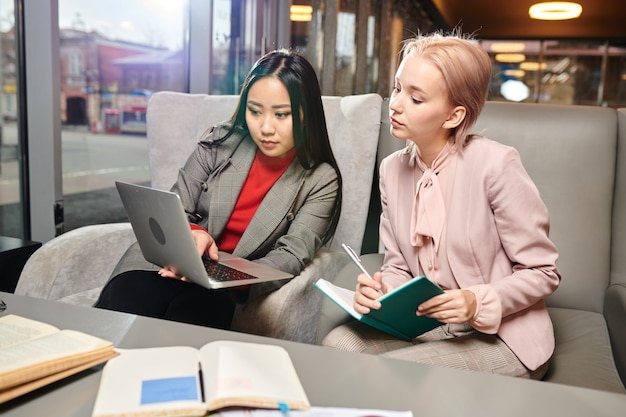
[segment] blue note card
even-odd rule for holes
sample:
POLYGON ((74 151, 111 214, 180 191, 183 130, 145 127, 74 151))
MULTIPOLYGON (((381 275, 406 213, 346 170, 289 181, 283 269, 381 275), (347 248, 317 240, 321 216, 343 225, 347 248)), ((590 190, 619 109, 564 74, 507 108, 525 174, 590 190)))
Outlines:
POLYGON ((142 405, 148 404, 187 400, 199 400, 199 395, 196 375, 195 376, 183 377, 148 380, 142 381, 141 400, 142 405))

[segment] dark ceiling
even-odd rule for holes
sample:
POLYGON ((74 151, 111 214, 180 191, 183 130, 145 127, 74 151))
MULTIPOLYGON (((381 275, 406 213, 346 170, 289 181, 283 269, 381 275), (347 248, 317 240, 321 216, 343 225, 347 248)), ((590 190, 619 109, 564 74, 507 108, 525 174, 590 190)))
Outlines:
POLYGON ((463 32, 472 33, 480 39, 585 39, 626 41, 626 0, 572 0, 582 5, 583 9, 582 15, 577 19, 561 21, 542 21, 531 19, 528 14, 528 8, 539 0, 425 0, 421 2, 439 24, 445 24, 449 29, 460 26, 463 32))

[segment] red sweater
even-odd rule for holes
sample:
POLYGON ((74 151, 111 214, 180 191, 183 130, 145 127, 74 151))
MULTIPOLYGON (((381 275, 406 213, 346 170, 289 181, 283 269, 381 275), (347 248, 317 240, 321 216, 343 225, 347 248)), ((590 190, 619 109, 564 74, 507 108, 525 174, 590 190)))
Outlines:
MULTIPOLYGON (((266 156, 259 150, 257 153, 229 220, 224 230, 216 240, 217 245, 221 251, 232 253, 266 194, 278 179, 285 172, 295 155, 295 149, 291 149, 284 157, 279 158, 266 156)), ((191 224, 192 230, 205 230, 197 225, 191 224)))

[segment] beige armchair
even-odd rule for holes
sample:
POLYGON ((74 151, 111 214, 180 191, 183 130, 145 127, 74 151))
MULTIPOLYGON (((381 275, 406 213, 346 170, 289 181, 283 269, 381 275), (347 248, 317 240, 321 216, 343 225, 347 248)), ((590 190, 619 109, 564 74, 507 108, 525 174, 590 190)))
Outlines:
MULTIPOLYGON (((322 296, 311 283, 319 277, 330 279, 349 259, 337 249, 343 241, 360 251, 366 226, 381 120, 382 99, 377 93, 342 97, 324 97, 323 101, 331 142, 343 179, 343 206, 335 237, 328 247, 322 248, 314 260, 301 274, 277 291, 236 312, 233 324, 234 330, 310 343, 315 343, 322 296)), ((46 243, 29 259, 20 277, 16 290, 18 294, 89 306, 94 304, 102 287, 111 275, 120 257, 135 240, 130 223, 86 226, 66 233, 46 243)), ((148 104, 147 121, 147 134, 151 181, 151 187, 168 190, 176 180, 178 170, 195 147, 198 139, 206 128, 231 116, 238 100, 238 96, 216 96, 167 92, 160 92, 153 95, 148 104)))

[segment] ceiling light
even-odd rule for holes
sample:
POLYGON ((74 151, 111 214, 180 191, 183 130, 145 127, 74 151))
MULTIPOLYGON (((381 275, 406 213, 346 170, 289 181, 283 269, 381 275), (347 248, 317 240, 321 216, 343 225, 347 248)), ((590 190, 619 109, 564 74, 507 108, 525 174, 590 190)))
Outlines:
POLYGON ((524 51, 525 47, 525 44, 521 42, 495 42, 490 45, 491 51, 496 53, 507 52, 507 53, 520 52, 524 51))
POLYGON ((582 12, 582 7, 580 4, 571 2, 545 2, 532 5, 529 9, 530 18, 542 20, 564 20, 578 18, 582 12))
POLYGON ((556 73, 560 73, 564 71, 570 63, 570 58, 566 57, 557 62, 553 67, 552 66, 551 72, 556 73))
POLYGON ((525 75, 525 71, 520 69, 507 69, 505 70, 504 70, 503 74, 508 77, 521 78, 523 78, 525 75))
POLYGON ((569 80, 570 76, 567 72, 563 72, 563 73, 558 74, 555 79, 556 82, 560 83, 564 83, 569 80))
POLYGON ((541 63, 532 61, 525 61, 527 62, 522 62, 520 65, 520 69, 527 71, 535 71, 544 70, 547 66, 548 65, 544 62, 541 63))
POLYGON ((498 62, 513 63, 517 63, 525 61, 526 58, 524 54, 514 53, 499 53, 495 55, 495 60, 498 62))
POLYGON ((500 92, 504 98, 510 101, 519 102, 524 100, 528 98, 530 92, 528 86, 522 82, 518 80, 508 80, 501 84, 500 92))
POLYGON ((290 8, 290 21, 312 21, 312 13, 313 9, 312 6, 302 5, 291 5, 290 8))
POLYGON ((295 13, 291 13, 290 16, 290 20, 293 21, 298 21, 302 22, 311 21, 312 19, 312 15, 310 14, 295 13))
POLYGON ((311 14, 313 9, 312 6, 306 5, 291 5, 290 8, 290 13, 306 13, 311 14))

